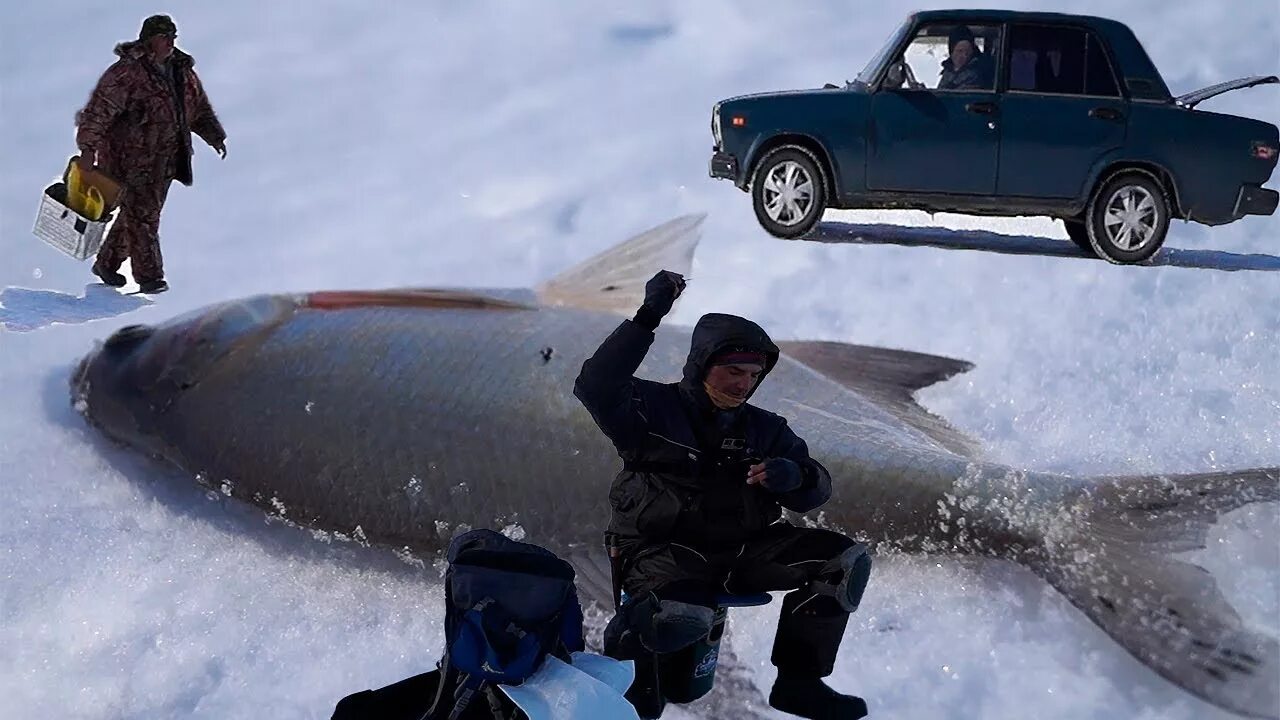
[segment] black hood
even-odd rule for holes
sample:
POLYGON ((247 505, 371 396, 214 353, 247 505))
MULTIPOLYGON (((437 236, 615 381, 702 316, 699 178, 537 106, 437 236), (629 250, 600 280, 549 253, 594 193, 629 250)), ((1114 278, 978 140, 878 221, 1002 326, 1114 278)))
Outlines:
MULTIPOLYGON (((114 53, 121 58, 137 60, 143 59, 147 54, 147 49, 144 41, 134 40, 118 43, 114 49, 114 53)), ((177 67, 184 69, 194 67, 194 58, 187 53, 175 47, 169 60, 177 67)))
POLYGON ((779 349, 761 327, 750 320, 729 314, 707 313, 700 318, 692 333, 690 350, 683 372, 682 388, 700 398, 705 398, 703 384, 708 362, 712 356, 723 350, 762 352, 767 356, 766 364, 755 385, 748 394, 748 400, 776 363, 779 356, 779 349))

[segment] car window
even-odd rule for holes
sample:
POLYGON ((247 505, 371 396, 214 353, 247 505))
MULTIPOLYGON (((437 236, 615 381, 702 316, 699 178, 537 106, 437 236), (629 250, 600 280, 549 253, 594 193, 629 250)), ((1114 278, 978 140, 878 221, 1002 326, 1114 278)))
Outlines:
POLYGON ((868 62, 861 72, 854 79, 865 84, 870 84, 873 74, 881 65, 889 54, 893 52, 910 30, 911 22, 909 18, 899 26, 888 40, 868 62))
POLYGON ((951 91, 994 90, 997 59, 1000 55, 999 43, 1000 27, 996 25, 960 24, 932 24, 921 27, 898 60, 905 65, 902 81, 895 84, 892 71, 886 75, 886 87, 951 91))
POLYGON ((1119 96, 1116 82, 1102 45, 1093 34, 1078 28, 1049 26, 1015 25, 1011 28, 1009 39, 1010 46, 1008 89, 1014 91, 1060 94, 1119 96))
POLYGON ((1116 97, 1120 95, 1114 73, 1103 44, 1092 32, 1087 35, 1087 51, 1085 67, 1086 73, 1086 94, 1099 96, 1116 97))

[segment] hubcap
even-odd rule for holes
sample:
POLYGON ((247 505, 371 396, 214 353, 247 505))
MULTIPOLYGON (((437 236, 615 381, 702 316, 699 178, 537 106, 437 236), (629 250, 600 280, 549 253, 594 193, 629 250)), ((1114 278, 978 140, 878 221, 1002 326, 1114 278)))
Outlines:
POLYGON ((1104 226, 1109 240, 1118 249, 1126 251, 1135 251, 1145 246, 1153 239, 1159 219, 1156 201, 1149 191, 1139 186, 1125 186, 1113 194, 1107 205, 1104 220, 1104 226))
POLYGON ((796 225, 807 215, 813 204, 813 182, 808 172, 797 162, 788 160, 777 165, 768 172, 763 183, 763 202, 766 213, 770 219, 784 226, 796 225))

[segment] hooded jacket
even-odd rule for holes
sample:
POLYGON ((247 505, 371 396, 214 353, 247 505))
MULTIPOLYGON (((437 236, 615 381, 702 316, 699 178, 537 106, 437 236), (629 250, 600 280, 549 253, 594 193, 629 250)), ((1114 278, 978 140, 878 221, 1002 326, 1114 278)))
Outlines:
POLYGON ((195 133, 213 147, 225 140, 226 135, 193 68, 195 60, 188 54, 175 48, 166 63, 158 65, 151 60, 142 40, 118 44, 114 51, 119 59, 102 75, 85 106, 76 114, 77 146, 83 151, 93 150, 98 153, 98 161, 106 173, 130 187, 176 179, 186 185, 192 185, 191 132, 195 133))
POLYGON ((703 387, 708 361, 722 350, 763 352, 768 360, 751 393, 764 381, 778 360, 779 349, 756 323, 733 315, 707 314, 697 322, 680 383, 661 383, 633 377, 655 339, 653 331, 626 319, 584 363, 573 391, 614 445, 624 463, 609 492, 612 515, 609 528, 624 545, 678 543, 710 551, 735 548, 780 518, 782 507, 803 513, 825 503, 832 493, 829 472, 808 454, 806 443, 794 434, 783 417, 745 402, 731 411, 714 408, 703 387), (746 482, 747 466, 775 457, 789 458, 799 464, 803 478, 800 488, 780 494, 746 482))
POLYGON ((959 71, 955 70, 950 57, 941 63, 942 69, 937 88, 943 90, 979 90, 994 91, 994 64, 989 55, 977 51, 959 71))

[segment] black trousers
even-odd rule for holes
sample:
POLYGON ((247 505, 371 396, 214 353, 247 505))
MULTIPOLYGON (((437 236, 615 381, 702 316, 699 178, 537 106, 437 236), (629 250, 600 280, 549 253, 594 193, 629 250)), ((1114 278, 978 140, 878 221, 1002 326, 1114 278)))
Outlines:
MULTIPOLYGON (((657 597, 716 608, 718 595, 790 590, 784 597, 770 661, 783 672, 820 677, 831 675, 849 614, 833 598, 807 590, 808 582, 820 578, 823 566, 853 545, 854 541, 838 532, 822 529, 798 527, 779 521, 739 546, 704 549, 673 543, 629 548, 623 572, 623 588, 632 596, 653 592, 657 597)), ((823 577, 828 583, 838 578, 823 577)))

